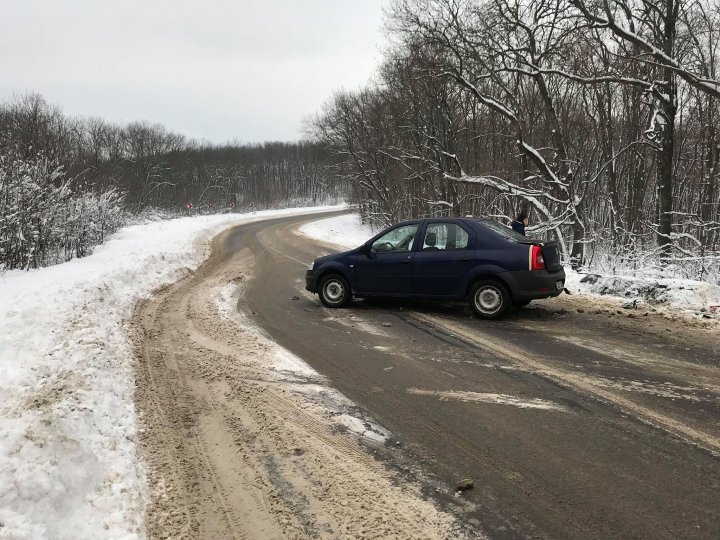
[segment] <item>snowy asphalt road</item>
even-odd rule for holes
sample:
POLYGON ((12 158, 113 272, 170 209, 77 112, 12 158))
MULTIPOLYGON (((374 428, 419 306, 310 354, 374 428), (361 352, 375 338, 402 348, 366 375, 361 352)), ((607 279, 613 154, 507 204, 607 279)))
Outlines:
POLYGON ((677 327, 651 314, 634 318, 596 306, 581 305, 573 296, 537 303, 498 322, 479 321, 465 307, 389 302, 357 302, 348 309, 328 310, 304 290, 304 272, 311 259, 332 250, 293 233, 306 218, 291 217, 237 227, 226 236, 222 248, 229 254, 247 248, 254 261, 253 277, 238 305, 277 342, 299 356, 394 434, 393 440, 377 455, 411 479, 419 479, 442 506, 492 537, 587 537, 720 538, 720 365, 720 338, 693 328, 677 327), (453 487, 463 478, 473 478, 476 487, 456 498, 453 487))

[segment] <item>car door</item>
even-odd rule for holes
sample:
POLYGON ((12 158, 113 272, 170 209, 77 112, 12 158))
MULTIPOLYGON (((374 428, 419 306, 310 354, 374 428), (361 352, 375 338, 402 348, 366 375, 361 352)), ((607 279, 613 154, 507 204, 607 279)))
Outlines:
POLYGON ((408 296, 412 291, 412 265, 414 254, 413 250, 419 227, 419 223, 400 225, 387 232, 372 242, 365 251, 357 256, 355 266, 356 289, 358 294, 408 296))
POLYGON ((461 223, 447 220, 440 222, 428 222, 423 232, 422 243, 413 261, 413 294, 421 296, 458 296, 463 279, 473 265, 475 242, 475 233, 469 228, 465 228, 461 223))

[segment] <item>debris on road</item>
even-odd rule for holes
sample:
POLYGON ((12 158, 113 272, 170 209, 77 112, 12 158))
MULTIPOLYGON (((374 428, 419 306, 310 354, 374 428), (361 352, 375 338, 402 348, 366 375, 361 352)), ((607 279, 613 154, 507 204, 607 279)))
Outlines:
POLYGON ((460 491, 459 492, 471 490, 474 488, 474 481, 471 479, 467 478, 462 480, 458 483, 456 487, 456 491, 460 491))

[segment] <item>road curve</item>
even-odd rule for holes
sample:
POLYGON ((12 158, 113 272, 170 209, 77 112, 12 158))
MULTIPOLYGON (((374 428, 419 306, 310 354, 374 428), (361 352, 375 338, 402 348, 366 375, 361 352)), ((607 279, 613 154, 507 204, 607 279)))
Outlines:
POLYGON ((226 241, 234 233, 226 232, 214 239, 211 257, 198 270, 137 305, 129 328, 135 348, 135 403, 139 424, 139 446, 147 471, 146 535, 151 538, 424 538, 455 538, 463 536, 463 525, 422 496, 416 483, 401 482, 397 474, 361 447, 353 429, 378 442, 385 435, 379 427, 368 425, 360 408, 328 386, 328 381, 272 342, 235 307, 253 275, 254 255, 248 248, 226 250, 226 241))
MULTIPOLYGON (((680 327, 651 313, 618 313, 601 305, 590 306, 570 297, 540 303, 497 322, 479 321, 463 306, 389 302, 357 302, 347 309, 329 310, 302 289, 306 263, 332 249, 295 234, 297 226, 317 216, 277 219, 233 228, 215 242, 212 258, 199 271, 137 308, 135 322, 138 359, 138 408, 161 419, 152 424, 177 446, 196 428, 191 418, 198 412, 186 409, 197 399, 177 400, 171 389, 184 386, 202 395, 202 371, 195 364, 207 361, 205 354, 189 355, 181 360, 171 351, 174 327, 197 333, 198 320, 211 327, 212 313, 198 319, 189 297, 199 304, 198 292, 240 278, 243 290, 237 305, 242 315, 264 330, 273 340, 303 359, 393 435, 383 448, 368 446, 367 450, 408 484, 421 484, 427 496, 468 527, 494 538, 720 537, 720 365, 720 339, 697 328, 680 327), (156 380, 172 371, 173 362, 183 363, 171 387, 156 380), (454 489, 462 478, 472 478, 475 488, 458 495, 454 489), (177 402, 186 406, 179 415, 163 412, 177 402), (164 393, 160 398, 151 406, 152 393, 164 393), (162 415, 174 417, 174 423, 162 422, 162 415)), ((202 524, 179 520, 207 533, 239 530, 245 516, 232 512, 233 497, 217 496, 210 481, 201 493, 232 517, 217 529, 207 528, 214 514, 206 505, 202 524)), ((288 534, 271 518, 279 507, 292 514, 283 502, 261 505, 268 517, 245 535, 266 531, 288 534)), ((247 345, 241 341, 208 344, 204 344, 230 356, 247 345)), ((155 443, 158 433, 145 436, 144 451, 166 456, 157 463, 173 462, 155 443)), ((315 537, 326 529, 307 523, 296 530, 315 537)), ((221 449, 228 430, 218 422, 214 440, 221 449)), ((182 508, 190 515, 198 508, 198 501, 182 508)), ((193 472, 202 488, 203 470, 193 472)), ((157 480, 168 481, 169 473, 158 473, 157 480)), ((188 457, 184 450, 175 454, 180 461, 188 457)), ((354 448, 352 456, 359 461, 361 452, 354 448)))

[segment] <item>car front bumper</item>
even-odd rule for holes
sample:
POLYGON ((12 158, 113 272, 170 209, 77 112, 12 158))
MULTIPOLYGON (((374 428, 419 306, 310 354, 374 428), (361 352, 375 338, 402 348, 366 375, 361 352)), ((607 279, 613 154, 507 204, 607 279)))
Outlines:
POLYGON ((312 293, 317 293, 317 287, 316 272, 312 269, 308 269, 306 272, 305 280, 306 282, 305 289, 312 293))

